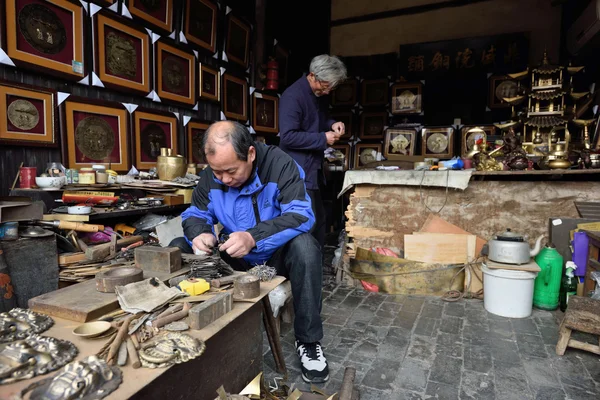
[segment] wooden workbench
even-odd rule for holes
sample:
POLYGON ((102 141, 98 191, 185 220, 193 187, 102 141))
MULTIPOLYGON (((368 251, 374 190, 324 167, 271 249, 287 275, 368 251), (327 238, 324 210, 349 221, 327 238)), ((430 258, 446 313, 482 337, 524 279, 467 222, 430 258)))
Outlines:
MULTIPOLYGON (((175 365, 169 368, 155 369, 142 368, 134 369, 129 365, 122 367, 123 375, 123 382, 116 391, 109 395, 106 399, 181 399, 212 400, 217 396, 216 391, 221 384, 229 393, 238 393, 262 370, 263 342, 261 327, 262 319, 262 308, 259 300, 284 281, 284 277, 276 276, 271 282, 261 283, 261 295, 253 302, 234 302, 233 310, 202 330, 187 330, 186 333, 205 342, 207 347, 203 355, 186 363, 175 365)), ((80 324, 54 317, 55 325, 41 335, 72 341, 79 349, 78 360, 98 352, 106 340, 84 339, 73 335, 72 330, 80 324)), ((34 381, 54 375, 55 372, 0 387, 0 399, 10 399, 34 381)))

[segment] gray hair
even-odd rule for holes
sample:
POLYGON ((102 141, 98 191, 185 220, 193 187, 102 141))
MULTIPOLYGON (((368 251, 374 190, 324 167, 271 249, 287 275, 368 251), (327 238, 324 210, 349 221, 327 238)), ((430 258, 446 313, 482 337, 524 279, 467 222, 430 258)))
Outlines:
POLYGON ((323 54, 313 58, 310 64, 309 71, 314 74, 317 80, 327 82, 332 86, 335 86, 347 79, 347 70, 343 62, 336 56, 331 56, 327 54, 323 54))
POLYGON ((216 151, 215 144, 220 145, 230 142, 233 147, 238 159, 242 161, 247 161, 249 148, 255 145, 252 136, 247 128, 243 125, 234 121, 222 121, 211 124, 202 136, 201 141, 201 151, 204 157, 207 155, 214 155, 216 151), (214 127, 220 124, 227 125, 229 129, 225 129, 218 133, 213 131, 214 127), (211 142, 208 141, 209 136, 215 136, 211 142))

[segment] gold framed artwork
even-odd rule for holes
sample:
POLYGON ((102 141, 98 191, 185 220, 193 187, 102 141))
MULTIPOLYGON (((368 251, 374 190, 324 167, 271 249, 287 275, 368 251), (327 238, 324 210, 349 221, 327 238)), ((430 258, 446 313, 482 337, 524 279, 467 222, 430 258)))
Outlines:
POLYGON ((145 29, 133 27, 129 21, 119 21, 112 18, 112 14, 102 11, 95 15, 95 57, 94 68, 99 78, 106 87, 129 92, 133 91, 144 94, 150 93, 150 61, 149 57, 150 51, 150 39, 145 29))
POLYGON ((361 105, 366 107, 369 106, 382 106, 388 104, 389 94, 389 83, 388 79, 377 79, 373 80, 362 80, 362 98, 361 105))
POLYGON ((404 114, 418 114, 422 112, 422 94, 423 88, 421 83, 397 83, 392 86, 391 93, 391 113, 395 115, 404 114))
POLYGON ((55 115, 54 111, 55 103, 54 91, 46 89, 29 87, 21 84, 0 83, 0 110, 4 111, 0 121, 0 143, 27 146, 53 146, 57 144, 55 136, 55 115))
POLYGON ((216 52, 217 20, 218 8, 216 4, 209 0, 185 0, 185 19, 183 32, 189 44, 193 44, 205 49, 212 53, 216 52))
POLYGON ((248 118, 248 84, 246 80, 235 77, 231 74, 225 73, 223 76, 223 113, 228 118, 246 122, 248 118))
POLYGON ((340 140, 346 140, 351 138, 354 134, 354 121, 355 117, 353 111, 335 111, 330 113, 330 118, 338 122, 343 122, 345 126, 345 134, 340 137, 340 140))
POLYGON ((463 158, 472 150, 474 145, 479 141, 482 141, 482 143, 487 143, 487 139, 495 135, 496 130, 495 126, 491 125, 470 125, 468 126, 463 126, 461 129, 461 155, 463 158))
POLYGON ((383 154, 386 159, 391 160, 399 160, 403 159, 407 156, 415 156, 416 140, 416 131, 413 129, 406 129, 388 128, 385 133, 385 145, 383 154))
POLYGON ((253 94, 253 111, 252 126, 256 132, 275 133, 279 133, 278 109, 279 103, 279 97, 269 95, 262 93, 254 92, 253 94))
POLYGON ((5 48, 7 54, 17 67, 22 67, 36 71, 46 72, 68 80, 78 81, 83 79, 86 75, 84 14, 86 14, 80 1, 64 0, 41 1, 21 0, 6 0, 5 17, 6 39, 5 48))
POLYGON ((360 132, 359 137, 364 140, 373 139, 383 139, 383 134, 384 130, 388 123, 388 116, 387 112, 363 112, 360 116, 360 132))
POLYGON ((202 122, 193 120, 190 120, 186 127, 187 132, 188 154, 188 159, 190 163, 203 164, 207 164, 206 160, 201 150, 201 143, 202 137, 209 126, 209 123, 202 122))
POLYGON ((228 17, 227 36, 225 51, 228 59, 244 67, 244 69, 248 68, 250 36, 251 30, 250 26, 230 13, 228 17))
POLYGON ((198 88, 199 98, 202 100, 220 101, 221 95, 221 75, 220 71, 205 64, 199 63, 199 84, 198 88))
POLYGON ((376 162, 378 154, 381 154, 381 144, 363 143, 357 143, 355 147, 355 151, 354 168, 364 167, 366 165, 373 162, 376 162))
POLYGON ((156 81, 157 79, 156 91, 159 97, 174 102, 193 106, 196 102, 196 96, 195 92, 196 88, 195 78, 196 74, 196 59, 194 53, 181 50, 162 41, 156 42, 156 81))
POLYGON ((170 33, 173 29, 173 9, 174 7, 173 0, 124 0, 131 15, 135 18, 139 19, 144 22, 145 25, 149 24, 166 32, 170 33))
POLYGON ((489 79, 488 105, 490 109, 497 108, 509 108, 510 104, 504 101, 503 98, 507 98, 516 97, 518 94, 518 84, 505 75, 492 75, 489 79))
POLYGON ((357 79, 350 78, 345 81, 337 86, 330 96, 331 96, 331 104, 334 106, 354 106, 357 102, 357 79))
POLYGON ((439 158, 451 158, 453 155, 453 138, 454 128, 450 127, 435 127, 431 128, 424 128, 421 130, 422 144, 422 151, 421 155, 439 158))
POLYGON ((156 166, 157 157, 160 155, 160 148, 171 148, 176 155, 178 151, 177 140, 177 132, 178 120, 172 113, 164 113, 153 110, 149 111, 137 109, 133 115, 133 132, 135 147, 135 166, 139 169, 149 169, 156 166))
POLYGON ((329 147, 339 151, 344 155, 343 170, 346 171, 350 168, 350 166, 351 148, 349 144, 337 144, 329 147))
POLYGON ((128 140, 128 124, 129 118, 127 110, 119 103, 93 102, 83 99, 70 98, 63 102, 66 140, 66 168, 81 168, 90 167, 95 164, 105 164, 115 171, 128 171, 130 167, 128 140))

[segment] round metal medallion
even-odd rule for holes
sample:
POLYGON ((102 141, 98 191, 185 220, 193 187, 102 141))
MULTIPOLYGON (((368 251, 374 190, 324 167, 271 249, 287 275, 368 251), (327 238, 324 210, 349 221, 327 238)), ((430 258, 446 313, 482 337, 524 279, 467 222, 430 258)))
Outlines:
POLYGON ((185 80, 184 75, 185 67, 179 58, 171 56, 169 56, 164 59, 162 67, 162 80, 164 85, 167 90, 171 92, 180 93, 185 90, 185 80))
POLYGON ((441 153, 445 152, 448 146, 448 139, 444 134, 440 133, 433 133, 427 140, 427 148, 430 152, 435 153, 441 153))
POLYGON ((507 80, 502 82, 496 87, 495 94, 498 99, 501 100, 504 98, 509 98, 517 96, 518 92, 518 88, 517 83, 510 80, 507 80))
POLYGON ((397 153, 406 154, 406 150, 410 143, 410 142, 404 135, 400 134, 390 141, 390 143, 392 146, 392 153, 397 153))
POLYGON ((192 146, 193 160, 191 161, 196 161, 201 164, 206 164, 206 161, 201 151, 201 144, 203 132, 198 132, 193 135, 192 140, 192 146))
POLYGON ((29 101, 23 99, 19 99, 14 101, 9 105, 7 110, 8 118, 12 125, 19 129, 26 131, 33 129, 39 124, 39 114, 37 108, 29 101))
POLYGON ((156 159, 160 154, 160 148, 166 148, 170 147, 167 143, 167 139, 165 134, 159 125, 154 123, 150 123, 143 129, 141 133, 142 150, 149 158, 156 159))
POLYGON ((65 48, 67 40, 65 27, 57 15, 49 8, 40 4, 27 4, 21 10, 18 17, 19 21, 19 30, 29 44, 35 49, 45 54, 57 54, 65 48))
POLYGON ((336 89, 335 94, 336 98, 338 102, 349 102, 352 100, 353 94, 353 86, 349 84, 342 84, 336 89))
POLYGON ((94 160, 102 160, 111 154, 115 145, 114 131, 108 123, 103 119, 95 116, 91 116, 82 120, 77 126, 75 133, 75 140, 77 148, 88 158, 94 160))
POLYGON ((361 164, 365 165, 366 164, 377 161, 377 152, 376 150, 371 148, 367 148, 367 149, 362 150, 359 157, 361 164))
POLYGON ((137 69, 137 59, 136 50, 134 46, 133 41, 111 32, 106 36, 106 41, 107 66, 110 73, 123 76, 130 78, 135 78, 137 69))
POLYGON ((481 139, 485 142, 486 138, 486 133, 483 131, 478 130, 474 130, 470 132, 469 131, 466 142, 468 150, 472 149, 476 142, 481 139))

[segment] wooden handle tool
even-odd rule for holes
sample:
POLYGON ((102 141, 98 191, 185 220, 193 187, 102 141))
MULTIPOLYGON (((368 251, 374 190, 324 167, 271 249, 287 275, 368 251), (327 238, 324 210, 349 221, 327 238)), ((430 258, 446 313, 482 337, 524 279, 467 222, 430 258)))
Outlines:
POLYGON ((127 339, 127 347, 129 358, 131 361, 132 367, 135 369, 140 368, 141 364, 137 350, 131 337, 127 339))
POLYGON ((210 283, 211 287, 218 288, 222 287, 222 286, 234 283, 236 279, 243 275, 238 274, 236 274, 216 279, 211 280, 210 283))
POLYGON ((158 318, 151 323, 154 328, 159 328, 172 322, 179 320, 188 316, 191 305, 188 303, 184 303, 183 310, 165 316, 161 318, 158 318))
POLYGON ((129 327, 130 322, 137 316, 135 315, 130 315, 124 319, 123 323, 120 327, 118 331, 117 335, 110 348, 106 360, 109 365, 113 365, 115 360, 114 360, 119 350, 120 346, 122 342, 126 337, 129 327))

